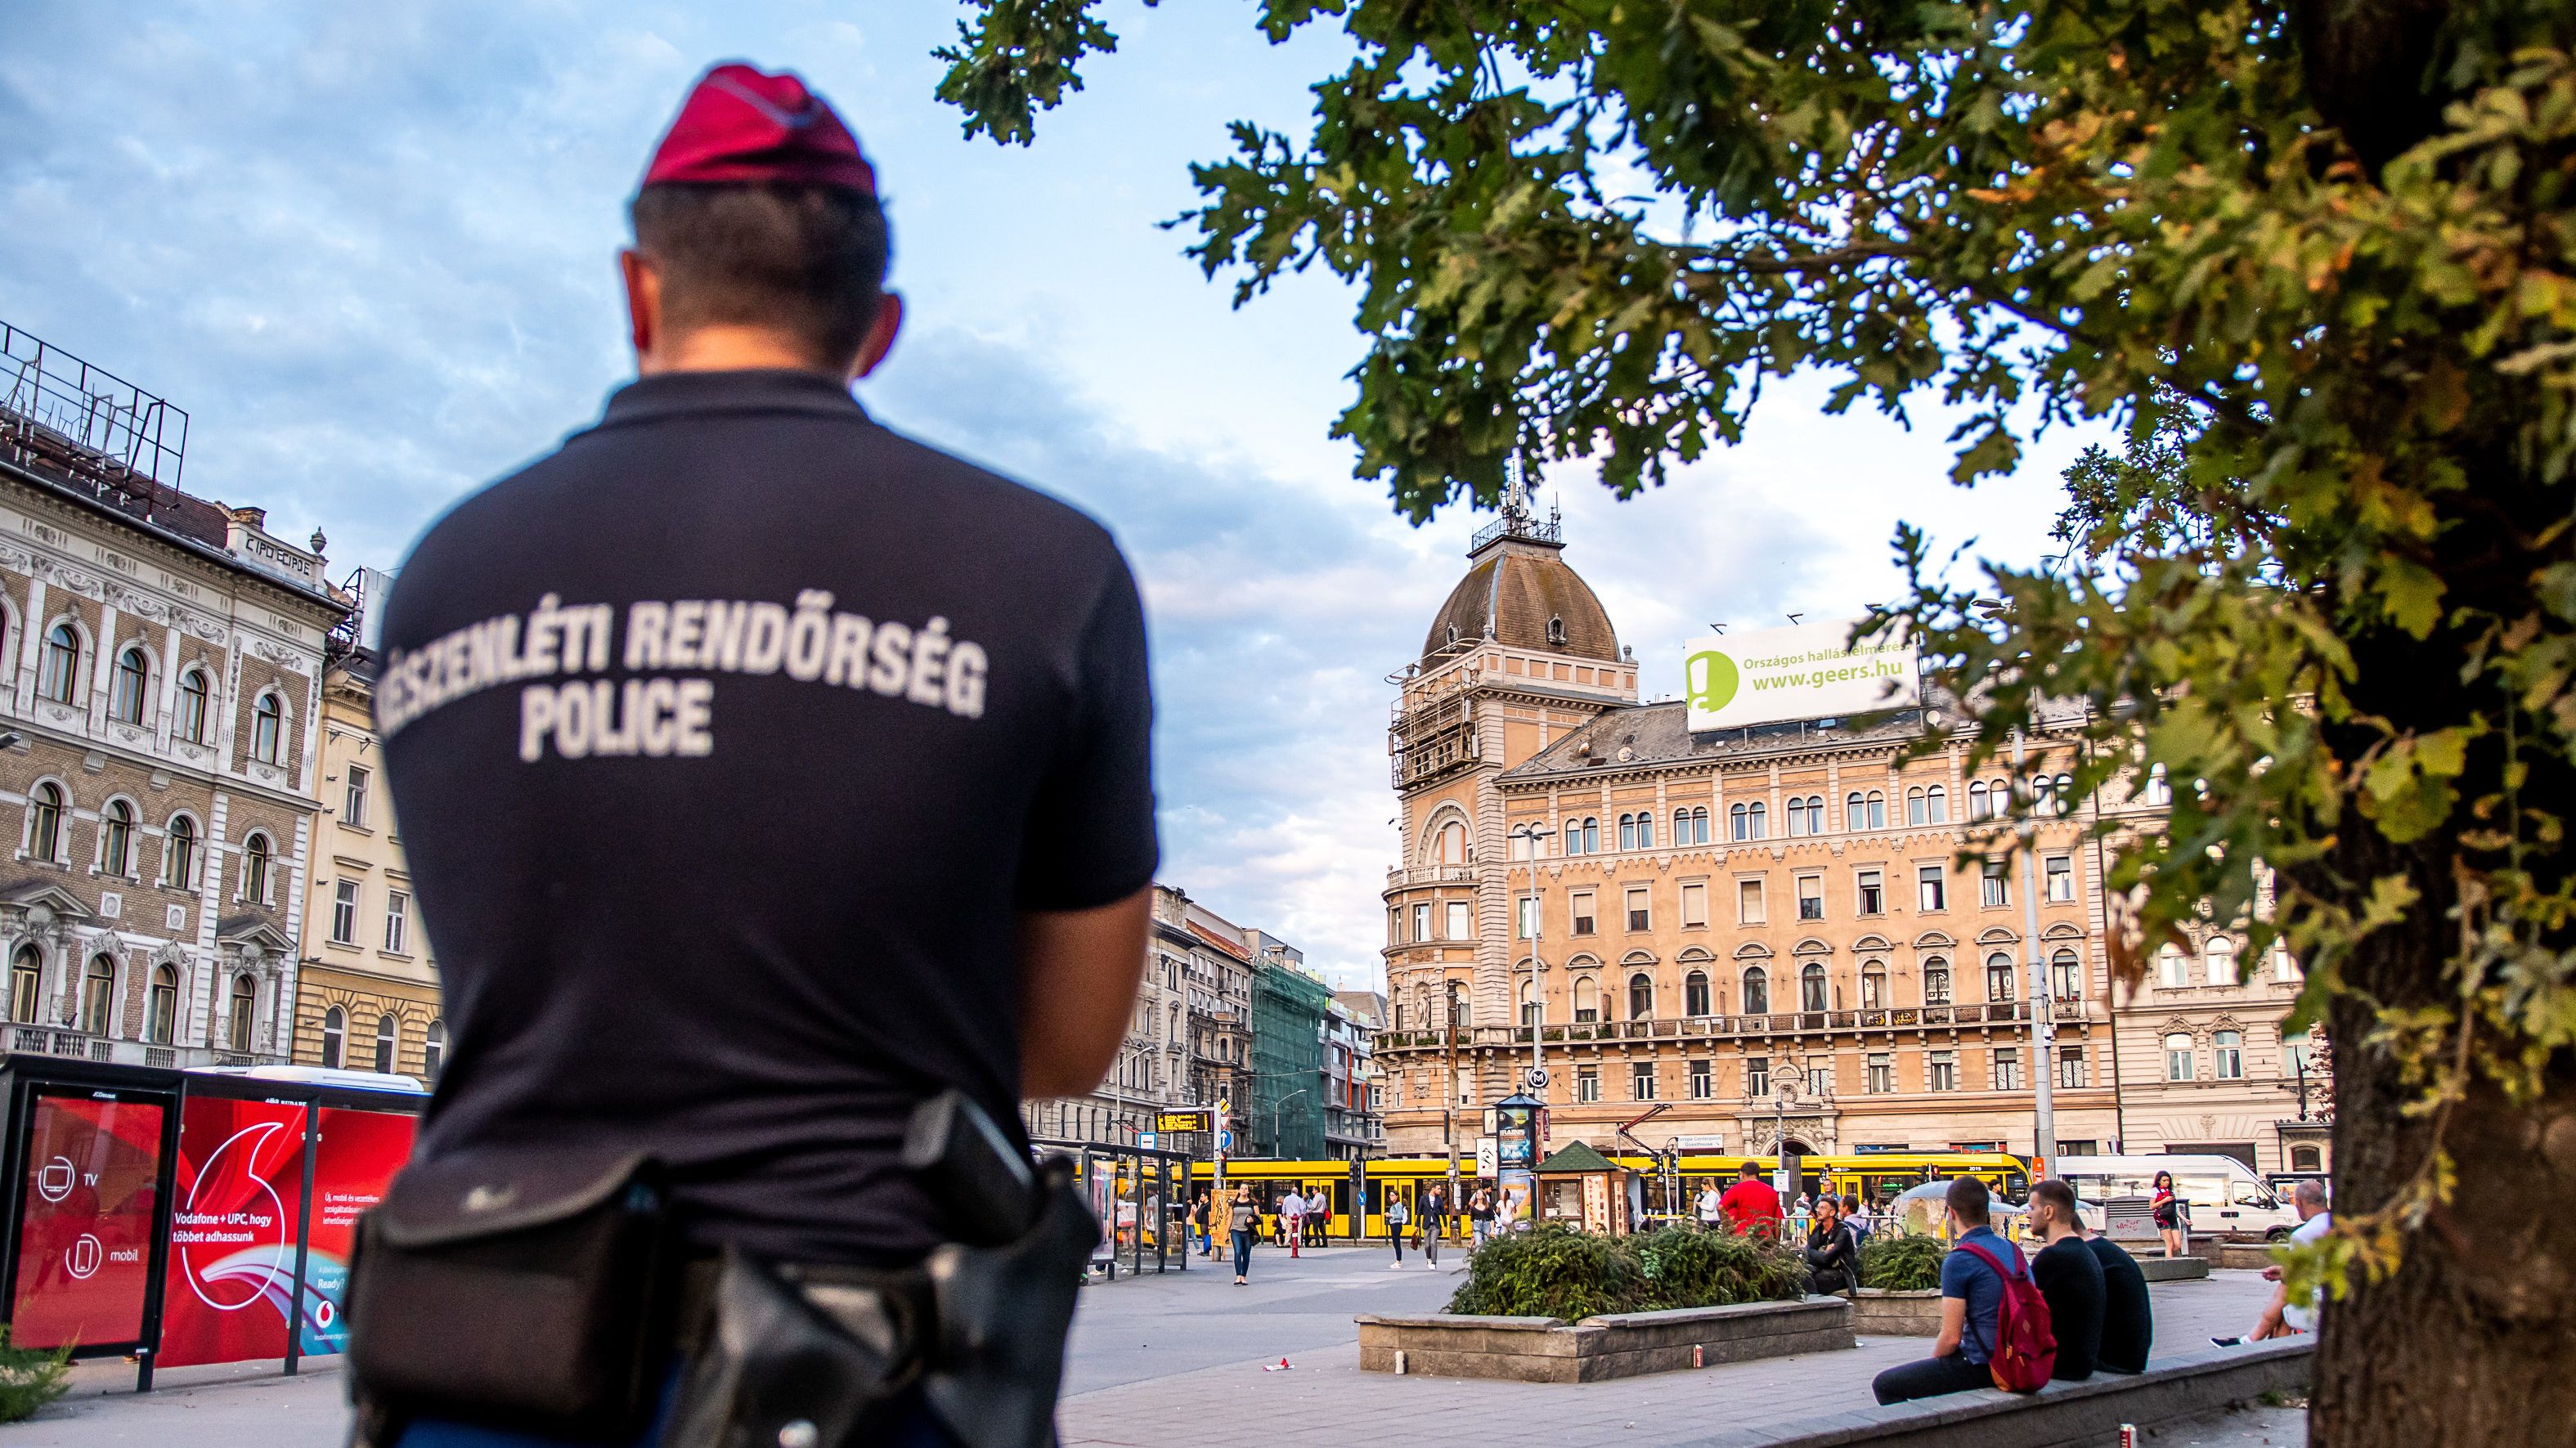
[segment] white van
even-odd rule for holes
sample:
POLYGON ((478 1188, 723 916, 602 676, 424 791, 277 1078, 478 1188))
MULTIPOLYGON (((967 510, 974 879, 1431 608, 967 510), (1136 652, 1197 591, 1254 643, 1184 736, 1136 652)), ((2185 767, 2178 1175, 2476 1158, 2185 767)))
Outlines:
POLYGON ((2207 1235, 2244 1234, 2270 1239, 2282 1238, 2300 1224, 2294 1207, 2239 1159, 2225 1155, 2147 1154, 2110 1156, 2062 1156, 2052 1163, 2052 1174, 2066 1179, 2084 1201, 2105 1202, 2121 1197, 2146 1198, 2152 1194, 2154 1178, 2159 1171, 2171 1173, 2177 1194, 2188 1204, 2188 1220, 2192 1231, 2207 1235))

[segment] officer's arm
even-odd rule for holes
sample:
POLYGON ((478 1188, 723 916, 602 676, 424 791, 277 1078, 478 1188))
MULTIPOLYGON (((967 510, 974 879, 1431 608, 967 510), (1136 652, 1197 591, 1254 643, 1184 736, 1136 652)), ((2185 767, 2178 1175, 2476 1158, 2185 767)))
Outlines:
POLYGON ((1143 970, 1153 888, 1149 885, 1127 898, 1092 910, 1024 911, 1019 918, 1022 955, 1022 1095, 1031 1099, 1082 1095, 1098 1085, 1113 1064, 1130 1022, 1143 970))

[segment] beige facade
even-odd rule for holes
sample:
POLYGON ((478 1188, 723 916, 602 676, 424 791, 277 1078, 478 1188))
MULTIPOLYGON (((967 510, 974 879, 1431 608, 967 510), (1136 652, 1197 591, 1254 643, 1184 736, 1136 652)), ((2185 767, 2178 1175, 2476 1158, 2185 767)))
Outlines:
POLYGON ((447 1044, 435 963, 416 905, 383 773, 381 744, 372 727, 371 702, 377 659, 370 650, 341 650, 323 677, 320 782, 322 800, 301 945, 302 969, 292 1055, 299 1064, 400 1074, 429 1085, 442 1067, 447 1044))
POLYGON ((0 726, 15 740, 0 749, 0 815, 15 825, 11 865, 0 876, 0 957, 9 972, 7 1050, 166 1066, 283 1060, 298 983, 296 943, 311 853, 323 640, 345 613, 325 581, 319 534, 309 550, 270 537, 259 509, 227 510, 148 482, 112 458, 79 449, 31 415, 0 408, 0 726))
MULTIPOLYGON (((1633 665, 1603 617, 1565 618, 1592 598, 1562 562, 1555 528, 1516 513, 1480 536, 1469 575, 1403 676, 1392 741, 1407 857, 1387 878, 1389 1027, 1378 1043, 1390 1153, 1424 1152, 1528 1078, 1536 1029, 1554 1138, 1611 1147, 1623 1122, 1643 1141, 1711 1152, 1772 1152, 1783 1136, 1809 1152, 2035 1148, 2031 951, 2042 959, 2054 1036, 2055 1136, 2068 1153, 2256 1140, 2278 1095, 2279 1023, 2296 984, 2267 970, 2247 985, 2147 986, 2138 1002, 2112 1002, 2096 802, 2075 800, 2016 853, 1991 816, 2016 787, 2009 769, 1967 771, 1964 745, 1912 758, 1939 715, 1940 700, 1863 729, 1829 718, 1691 734, 1680 702, 1639 704, 1633 665), (2153 1029, 2195 1032, 2200 1077, 2166 1082, 2153 1029), (2215 1057, 2222 1030, 2242 1056, 2215 1057)), ((2053 794, 2072 742, 2042 727, 2018 787, 2053 794)), ((2266 1170, 2288 1161, 2275 1132, 2258 1157, 2266 1170)))

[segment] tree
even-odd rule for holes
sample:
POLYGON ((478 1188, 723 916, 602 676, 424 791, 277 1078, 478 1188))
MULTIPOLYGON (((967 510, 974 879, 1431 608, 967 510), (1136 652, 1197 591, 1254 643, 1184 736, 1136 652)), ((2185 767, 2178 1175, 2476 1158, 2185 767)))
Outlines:
MULTIPOLYGON (((1958 406, 1957 481, 2011 469, 2031 427, 2106 414, 2125 425, 2133 455, 2097 458, 2074 529, 2090 563, 2056 576, 1991 567, 1974 593, 1934 578, 1917 535, 1899 532, 1916 587, 1885 619, 1916 628, 1956 689, 1974 686, 1973 747, 1994 753, 2043 696, 2092 702, 2080 788, 2122 788, 2152 761, 2181 782, 2168 834, 2123 851, 2117 882, 2135 887, 2124 971, 2207 907, 2247 926, 2249 967, 2278 932, 2308 967, 2301 1017, 2323 1017, 2336 1046, 2338 1235, 2305 1270, 2348 1294, 2322 1340, 2311 1424, 2331 1444, 2523 1443, 2536 1423, 2576 1421, 2576 1377, 2561 1367, 2576 1313, 2576 961, 2565 815, 2576 791, 2576 583, 2568 474, 2576 433, 2576 11, 2535 0, 2302 0, 2298 3, 1776 0, 1267 0, 1267 33, 1338 22, 1358 55, 1317 85, 1314 129, 1297 139, 1237 124, 1230 158, 1199 166, 1192 254, 1249 299, 1284 271, 1321 263, 1354 283, 1367 351, 1337 430, 1413 519, 1463 495, 1492 502, 1510 465, 1588 458, 1623 497, 1739 432, 1764 380, 1807 368, 1838 379, 1831 405, 1903 410, 1927 392, 1958 406)), ((1087 0, 982 0, 940 88, 975 131, 1018 143, 1115 39, 1087 0)))

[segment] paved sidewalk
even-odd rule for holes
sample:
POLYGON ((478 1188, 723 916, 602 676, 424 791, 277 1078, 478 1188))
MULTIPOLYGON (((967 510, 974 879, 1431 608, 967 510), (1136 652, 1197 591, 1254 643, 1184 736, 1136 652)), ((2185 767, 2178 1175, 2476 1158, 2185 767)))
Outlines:
MULTIPOLYGON (((1395 1272, 1384 1249, 1338 1247, 1292 1260, 1275 1248, 1258 1252, 1247 1288, 1200 1260, 1186 1273, 1147 1276, 1086 1288, 1069 1351, 1061 1422, 1066 1445, 1162 1447, 1215 1434, 1252 1437, 1266 1448, 1349 1448, 1355 1439, 1449 1441, 1466 1435, 1488 1445, 1681 1445, 1724 1428, 1781 1424, 1867 1405, 1872 1374, 1925 1352, 1929 1339, 1865 1338, 1861 1348, 1589 1385, 1528 1384, 1359 1373, 1355 1314, 1438 1310, 1455 1289, 1464 1261, 1452 1254, 1433 1272, 1411 1257, 1395 1272)), ((154 1394, 136 1397, 128 1364, 85 1365, 75 1397, 0 1435, 14 1448, 338 1448, 347 1427, 342 1376, 326 1361, 289 1380, 270 1366, 170 1370, 154 1394)), ((2270 1289, 2252 1272, 2218 1272, 2208 1281, 2154 1285, 2159 1344, 2178 1353, 2251 1323, 2270 1289)), ((2296 1412, 2259 1409, 2154 1438, 2155 1448, 2282 1448, 2304 1442, 2296 1412)))

